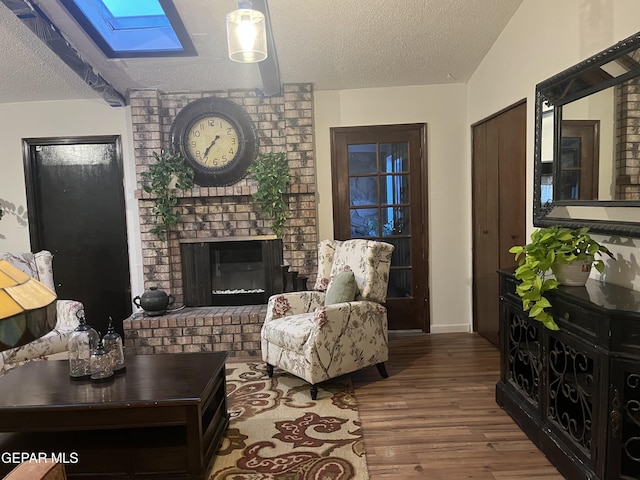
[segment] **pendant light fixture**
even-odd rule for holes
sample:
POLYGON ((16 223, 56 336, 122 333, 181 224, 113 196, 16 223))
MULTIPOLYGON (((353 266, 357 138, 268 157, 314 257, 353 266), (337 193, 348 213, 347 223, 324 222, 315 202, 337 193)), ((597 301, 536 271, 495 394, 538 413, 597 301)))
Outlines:
POLYGON ((227 14, 226 18, 228 46, 229 56, 231 60, 242 63, 255 63, 265 60, 267 56, 266 22, 265 15, 260 11, 252 8, 251 2, 245 1, 240 1, 238 5, 239 8, 227 14))

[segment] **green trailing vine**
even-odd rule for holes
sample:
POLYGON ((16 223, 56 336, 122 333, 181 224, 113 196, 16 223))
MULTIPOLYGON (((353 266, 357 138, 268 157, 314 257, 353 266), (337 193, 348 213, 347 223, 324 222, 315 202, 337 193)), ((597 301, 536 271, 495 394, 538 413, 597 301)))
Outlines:
POLYGON ((272 220, 272 230, 277 238, 282 238, 284 231, 284 225, 286 221, 286 216, 287 204, 285 200, 285 196, 290 179, 289 170, 286 153, 281 152, 277 153, 267 153, 259 155, 254 162, 248 169, 258 184, 258 190, 253 195, 254 200, 260 203, 262 211, 268 215, 272 220))
POLYGON ((153 156, 157 163, 150 164, 147 171, 141 172, 142 176, 148 183, 143 186, 144 191, 154 196, 155 205, 152 210, 154 217, 154 226, 149 231, 154 234, 162 241, 166 241, 168 230, 178 222, 181 213, 176 207, 178 199, 176 195, 177 189, 187 189, 193 186, 194 170, 183 161, 180 153, 162 150, 160 154, 153 152, 153 156))
POLYGON ((542 322, 549 329, 558 331, 558 327, 548 309, 552 306, 545 294, 549 291, 557 288, 559 284, 558 280, 551 275, 556 273, 558 264, 567 264, 576 260, 583 261, 591 261, 593 267, 602 274, 605 266, 603 261, 595 255, 606 255, 613 259, 613 255, 606 246, 600 244, 590 236, 586 227, 577 229, 556 226, 544 227, 536 230, 530 235, 531 241, 523 246, 513 246, 508 251, 515 255, 518 266, 514 273, 515 278, 522 282, 516 287, 517 294, 521 297, 524 311, 528 311, 530 317, 542 322))

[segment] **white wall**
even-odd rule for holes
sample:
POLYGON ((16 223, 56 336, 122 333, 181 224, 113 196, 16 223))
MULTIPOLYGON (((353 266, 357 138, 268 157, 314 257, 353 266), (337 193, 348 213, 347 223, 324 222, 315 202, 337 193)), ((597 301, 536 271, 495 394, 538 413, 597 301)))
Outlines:
MULTIPOLYGON (((524 1, 468 83, 468 125, 476 122, 522 98, 526 98, 528 107, 527 152, 527 198, 533 198, 533 159, 535 100, 535 85, 549 77, 601 51, 640 30, 640 0, 525 0, 524 1)), ((609 246, 616 256, 617 262, 608 261, 604 276, 606 281, 640 290, 640 280, 637 253, 640 240, 605 236, 594 236, 609 246)), ((532 208, 530 204, 527 210, 528 231, 533 231, 532 208)))
POLYGON ((125 196, 131 273, 132 277, 132 292, 143 292, 140 241, 137 202, 134 197, 135 183, 135 166, 133 155, 130 109, 109 107, 103 100, 75 100, 73 101, 35 102, 0 104, 0 116, 3 120, 3 127, 0 131, 0 204, 5 207, 5 214, 0 222, 0 252, 22 252, 31 251, 26 209, 27 208, 24 175, 22 144, 22 138, 35 138, 96 135, 120 135, 122 139, 125 196))
POLYGON ((471 265, 469 253, 471 249, 471 232, 470 193, 469 128, 466 124, 466 87, 462 84, 333 91, 316 91, 314 96, 316 152, 318 185, 319 233, 320 239, 333 238, 330 142, 330 127, 408 123, 427 123, 428 200, 429 210, 429 275, 431 331, 435 333, 446 331, 469 331, 471 323, 471 265))

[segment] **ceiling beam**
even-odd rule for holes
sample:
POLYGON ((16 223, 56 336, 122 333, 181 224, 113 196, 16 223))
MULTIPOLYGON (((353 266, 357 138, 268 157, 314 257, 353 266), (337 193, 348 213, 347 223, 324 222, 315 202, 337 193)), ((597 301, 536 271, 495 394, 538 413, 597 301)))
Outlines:
POLYGON ((86 83, 104 99, 109 105, 117 107, 127 105, 124 96, 108 83, 104 78, 94 71, 93 67, 83 59, 76 49, 65 39, 60 31, 38 7, 28 0, 0 0, 4 4, 46 45, 86 83))
POLYGON ((277 53, 272 30, 270 16, 267 4, 267 0, 241 0, 239 6, 244 4, 263 13, 265 16, 267 47, 267 58, 258 63, 263 85, 262 94, 268 97, 281 95, 282 91, 277 53))

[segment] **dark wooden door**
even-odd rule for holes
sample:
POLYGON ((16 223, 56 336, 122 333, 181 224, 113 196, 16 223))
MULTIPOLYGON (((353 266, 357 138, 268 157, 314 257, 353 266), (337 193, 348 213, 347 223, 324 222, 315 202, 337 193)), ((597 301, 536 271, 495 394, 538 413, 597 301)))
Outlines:
POLYGON ((557 188, 556 200, 598 200, 599 164, 599 120, 563 120, 561 128, 560 161, 555 163, 557 170, 555 184, 557 188))
POLYGON ((526 154, 526 103, 523 102, 473 126, 473 178, 472 182, 473 238, 473 321, 475 330, 495 345, 499 346, 499 280, 497 270, 516 266, 513 255, 508 251, 511 246, 526 244, 526 197, 525 176, 526 154))
POLYGON ((331 128, 334 234, 336 239, 364 238, 384 241, 394 245, 387 299, 389 329, 412 329, 429 330, 428 307, 428 274, 427 261, 428 237, 426 215, 427 184, 426 179, 426 124, 393 125, 331 128))
POLYGON ((58 298, 83 301, 87 322, 105 334, 109 317, 112 317, 117 330, 122 334, 122 320, 128 317, 132 311, 121 150, 119 137, 105 137, 93 137, 25 139, 23 143, 26 174, 30 234, 32 251, 49 250, 54 254, 54 276, 58 298))

